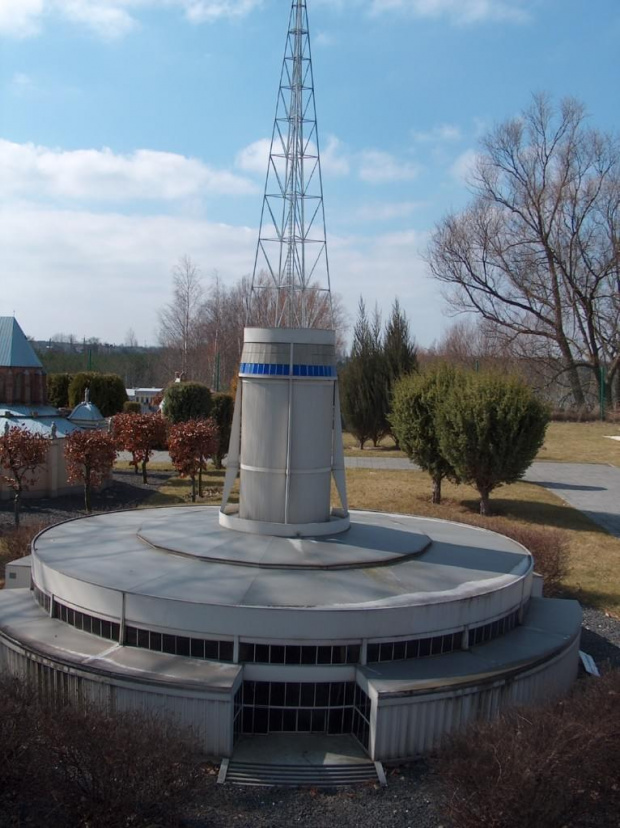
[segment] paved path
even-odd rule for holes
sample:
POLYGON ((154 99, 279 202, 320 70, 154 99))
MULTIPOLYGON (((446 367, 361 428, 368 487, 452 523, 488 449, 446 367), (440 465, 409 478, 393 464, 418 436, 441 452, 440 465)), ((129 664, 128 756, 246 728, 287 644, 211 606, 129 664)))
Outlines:
POLYGON ((532 464, 525 476, 526 480, 543 486, 560 497, 570 505, 580 510, 611 534, 620 538, 620 468, 603 464, 567 463, 557 463, 540 461, 532 464))
MULTIPOLYGON (((524 479, 543 486, 557 495, 571 506, 578 509, 615 536, 620 538, 620 468, 604 464, 564 463, 539 461, 534 463, 528 470, 524 479)), ((415 465, 405 458, 361 457, 345 457, 345 468, 360 469, 393 470, 397 471, 415 469, 415 465)), ((155 452, 152 458, 152 462, 169 462, 168 452, 155 452)), ((118 458, 127 461, 130 457, 129 453, 121 453, 118 458)))

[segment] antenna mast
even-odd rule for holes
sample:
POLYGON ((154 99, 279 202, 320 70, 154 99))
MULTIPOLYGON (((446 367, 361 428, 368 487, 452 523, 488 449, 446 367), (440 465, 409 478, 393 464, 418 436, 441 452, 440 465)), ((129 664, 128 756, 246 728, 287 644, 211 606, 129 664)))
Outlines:
POLYGON ((332 310, 320 157, 306 0, 293 0, 290 15, 267 171, 259 234, 252 279, 249 320, 254 324, 271 325, 275 327, 310 327, 332 325, 332 310))

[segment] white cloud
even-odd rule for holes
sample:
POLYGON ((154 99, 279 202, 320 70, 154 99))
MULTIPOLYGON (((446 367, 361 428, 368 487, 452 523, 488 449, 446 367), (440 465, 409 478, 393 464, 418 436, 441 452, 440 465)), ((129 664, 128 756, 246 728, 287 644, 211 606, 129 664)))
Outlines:
POLYGON ((480 155, 474 149, 468 149, 457 157, 450 167, 450 172, 455 179, 462 183, 466 183, 474 171, 480 155))
POLYGON ((259 174, 264 176, 266 174, 271 144, 270 139, 264 138, 256 141, 245 147, 237 154, 235 163, 237 167, 246 172, 259 174))
POLYGON ((362 151, 359 155, 359 177, 364 181, 375 184, 380 183, 411 180, 419 174, 420 168, 414 163, 400 161, 390 154, 379 150, 373 149, 362 151))
POLYGON ((344 145, 336 136, 328 135, 327 140, 321 151, 321 158, 322 170, 325 174, 335 176, 342 176, 347 175, 350 171, 350 162, 344 152, 344 145))
POLYGON ((431 143, 435 144, 445 142, 457 141, 461 139, 462 135, 460 128, 458 126, 450 124, 442 124, 425 131, 412 131, 413 140, 419 143, 431 143))
POLYGON ((459 24, 470 24, 491 21, 524 22, 529 19, 528 8, 528 0, 371 0, 370 7, 371 13, 378 14, 393 11, 409 13, 422 18, 438 19, 445 18, 452 22, 459 24))
POLYGON ((262 0, 176 0, 181 6, 185 8, 187 18, 194 23, 209 22, 225 17, 241 17, 246 15, 262 4, 262 0))
MULTIPOLYGON (((248 145, 237 154, 235 162, 237 167, 243 171, 256 174, 264 177, 266 175, 271 143, 270 139, 262 138, 248 145)), ((322 172, 327 175, 336 176, 348 175, 350 168, 349 161, 343 151, 343 144, 336 136, 329 135, 324 146, 321 150, 321 160, 322 172)), ((276 166, 280 173, 283 168, 283 160, 276 157, 276 166)), ((311 144, 308 149, 310 153, 316 153, 316 148, 311 144)), ((279 139, 275 151, 280 153, 279 139)))
POLYGON ((114 39, 124 36, 137 26, 139 11, 151 8, 178 8, 191 23, 211 22, 223 18, 232 18, 245 16, 262 4, 263 0, 0 0, 0 36, 25 37, 38 34, 45 16, 55 16, 86 27, 104 39, 114 39))
POLYGON ((228 171, 214 169, 199 160, 176 154, 142 149, 128 155, 115 154, 111 149, 66 151, 27 144, 18 144, 0 139, 0 189, 3 193, 23 197, 60 197, 90 201, 144 199, 174 200, 211 194, 226 194, 237 195, 255 192, 255 185, 246 179, 228 171))
POLYGON ((129 33, 136 25, 136 20, 124 6, 134 5, 129 0, 125 3, 121 0, 52 0, 53 4, 50 8, 57 10, 70 22, 84 25, 100 36, 105 39, 114 39, 122 37, 129 33))
POLYGON ((134 216, 43 208, 30 204, 14 204, 0 211, 0 243, 2 247, 3 275, 0 314, 13 312, 31 336, 45 338, 62 329, 83 336, 96 336, 105 341, 123 341, 124 333, 130 326, 136 331, 139 341, 154 341, 158 309, 169 300, 171 287, 170 270, 181 255, 191 255, 206 274, 216 268, 224 280, 232 281, 246 274, 251 266, 256 240, 255 230, 200 220, 167 216, 134 216))
MULTIPOLYGON (((122 342, 129 327, 134 329, 140 342, 154 342, 158 310, 169 300, 171 287, 170 269, 183 253, 193 257, 205 275, 216 269, 228 285, 252 271, 257 229, 186 217, 159 215, 148 216, 60 209, 21 202, 0 208, 0 241, 3 269, 0 315, 14 312, 28 334, 43 340, 59 330, 71 331, 80 338, 94 336, 106 341, 122 342)), ((369 308, 377 301, 386 315, 394 297, 398 296, 410 319, 412 332, 421 344, 429 344, 439 336, 444 325, 441 310, 442 302, 437 284, 429 279, 420 254, 426 244, 426 236, 411 229, 405 232, 329 238, 332 283, 353 319, 360 294, 364 295, 369 308)))
POLYGON ((0 0, 0 34, 20 38, 38 34, 40 19, 45 9, 44 0, 0 0))

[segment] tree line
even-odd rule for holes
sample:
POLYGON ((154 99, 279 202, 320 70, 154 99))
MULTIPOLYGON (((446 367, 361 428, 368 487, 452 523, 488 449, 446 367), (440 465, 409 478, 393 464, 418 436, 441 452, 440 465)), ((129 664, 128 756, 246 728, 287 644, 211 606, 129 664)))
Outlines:
POLYGON ((520 376, 491 369, 476 371, 438 360, 420 367, 406 316, 396 300, 384 329, 377 309, 370 319, 361 299, 350 358, 341 372, 342 413, 346 430, 355 435, 362 450, 369 439, 375 447, 389 433, 410 459, 431 475, 433 489, 433 503, 441 503, 441 484, 443 479, 475 485, 480 495, 480 513, 490 515, 490 494, 497 487, 521 478, 543 444, 550 411, 520 376))

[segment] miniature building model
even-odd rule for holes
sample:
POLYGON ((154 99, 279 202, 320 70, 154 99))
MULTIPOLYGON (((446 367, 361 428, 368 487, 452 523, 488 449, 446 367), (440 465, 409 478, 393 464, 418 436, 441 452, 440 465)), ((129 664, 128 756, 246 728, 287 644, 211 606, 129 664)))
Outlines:
POLYGON ((373 760, 408 759, 437 745, 443 736, 479 716, 489 717, 505 705, 534 702, 566 692, 577 672, 581 611, 577 602, 543 599, 531 554, 515 541, 486 530, 430 518, 348 511, 346 496, 333 332, 308 326, 317 303, 329 300, 329 278, 312 285, 299 265, 309 254, 309 212, 293 205, 306 192, 297 187, 299 164, 316 162, 304 154, 309 144, 299 134, 302 121, 314 130, 313 109, 301 100, 310 84, 306 2, 293 2, 288 37, 288 139, 271 153, 284 155, 283 200, 294 210, 275 235, 261 228, 259 253, 266 256, 273 283, 256 289, 273 313, 273 327, 246 328, 222 507, 180 507, 99 515, 55 526, 39 535, 32 547, 32 588, 0 592, 0 665, 14 673, 36 677, 49 691, 92 700, 117 710, 156 710, 194 728, 209 755, 230 757, 240 737, 275 732, 353 734, 373 760), (267 238, 279 238, 278 268, 265 252, 267 238), (229 503, 237 475, 240 481, 239 508, 229 503), (332 480, 340 504, 330 509, 332 480))
MULTIPOLYGON (((47 403, 46 382, 46 373, 40 361, 17 321, 12 317, 0 317, 0 430, 17 427, 45 436, 50 440, 46 464, 29 490, 24 492, 24 497, 54 497, 77 491, 81 488, 68 483, 63 448, 64 438, 81 425, 61 416, 58 410, 47 403)), ((11 499, 15 494, 0 477, 0 500, 11 499)))

